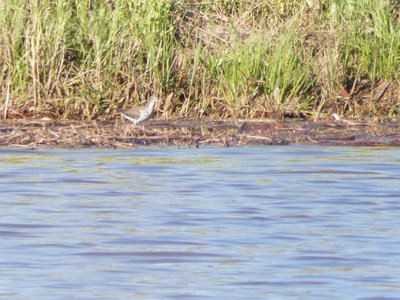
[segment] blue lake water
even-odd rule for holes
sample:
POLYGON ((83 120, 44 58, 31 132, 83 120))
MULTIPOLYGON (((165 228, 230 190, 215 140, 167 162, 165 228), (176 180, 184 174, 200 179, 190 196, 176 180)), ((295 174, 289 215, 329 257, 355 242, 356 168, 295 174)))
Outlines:
POLYGON ((400 299, 400 148, 358 148, 289 146, 285 147, 187 149, 168 148, 127 150, 33 150, 1 149, 0 156, 0 299, 370 299, 400 299))

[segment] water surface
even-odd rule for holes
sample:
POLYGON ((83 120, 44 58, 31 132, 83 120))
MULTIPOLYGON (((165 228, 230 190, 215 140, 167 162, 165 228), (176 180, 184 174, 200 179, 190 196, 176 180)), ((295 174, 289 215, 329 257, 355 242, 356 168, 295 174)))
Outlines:
POLYGON ((292 146, 288 147, 191 149, 89 150, 0 150, 0 298, 11 299, 400 299, 400 150, 395 148, 355 148, 292 146))

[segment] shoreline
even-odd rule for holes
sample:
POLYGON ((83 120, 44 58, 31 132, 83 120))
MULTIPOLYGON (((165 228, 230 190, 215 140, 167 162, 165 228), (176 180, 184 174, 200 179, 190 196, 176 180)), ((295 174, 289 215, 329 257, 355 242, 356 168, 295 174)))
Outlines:
POLYGON ((341 121, 333 122, 316 122, 293 120, 282 122, 278 122, 271 120, 244 120, 240 121, 218 120, 209 120, 201 121, 190 119, 162 120, 153 119, 142 125, 134 126, 128 123, 115 120, 107 122, 51 121, 25 120, 0 121, 0 146, 7 147, 18 147, 22 146, 35 147, 78 148, 133 148, 145 146, 188 146, 192 147, 213 146, 231 147, 236 146, 262 146, 302 144, 307 145, 334 146, 385 146, 396 147, 400 146, 400 122, 390 122, 378 123, 341 121))

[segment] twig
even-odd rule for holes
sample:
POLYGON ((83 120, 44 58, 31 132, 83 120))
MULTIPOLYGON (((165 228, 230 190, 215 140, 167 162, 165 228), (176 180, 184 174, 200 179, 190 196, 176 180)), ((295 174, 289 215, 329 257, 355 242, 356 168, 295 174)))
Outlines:
POLYGON ((387 82, 383 89, 377 97, 375 101, 378 102, 384 95, 389 87, 391 83, 392 82, 388 82, 388 84, 387 82))
POLYGON ((350 99, 353 95, 356 87, 357 81, 357 79, 354 80, 350 93, 349 94, 350 99))
POLYGON ((9 97, 10 99, 9 94, 10 86, 10 82, 8 79, 7 84, 6 99, 5 99, 3 115, 3 119, 6 119, 7 117, 8 108, 9 102, 9 97))

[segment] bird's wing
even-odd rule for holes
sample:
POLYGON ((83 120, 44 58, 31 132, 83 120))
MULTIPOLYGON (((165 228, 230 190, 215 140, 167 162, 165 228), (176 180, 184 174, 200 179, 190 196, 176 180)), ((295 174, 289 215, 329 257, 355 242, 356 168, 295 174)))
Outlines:
POLYGON ((138 110, 128 109, 129 110, 124 110, 120 112, 122 114, 131 117, 129 118, 138 119, 140 116, 140 112, 138 110))

